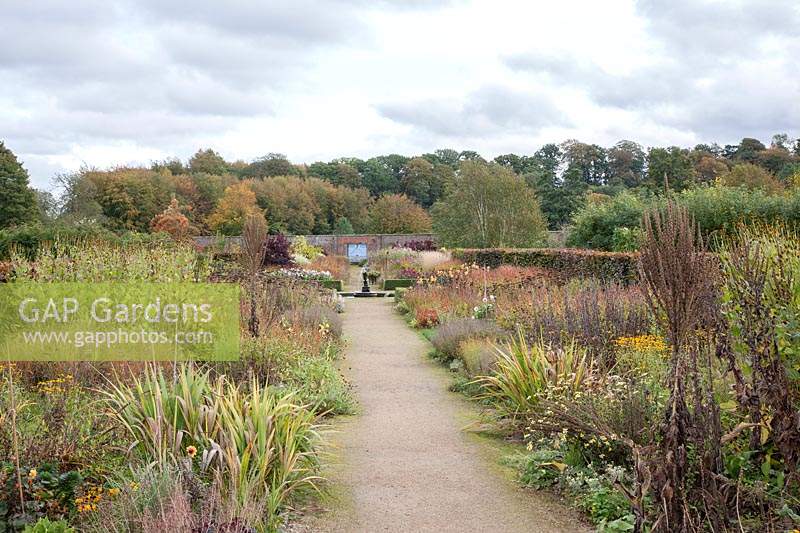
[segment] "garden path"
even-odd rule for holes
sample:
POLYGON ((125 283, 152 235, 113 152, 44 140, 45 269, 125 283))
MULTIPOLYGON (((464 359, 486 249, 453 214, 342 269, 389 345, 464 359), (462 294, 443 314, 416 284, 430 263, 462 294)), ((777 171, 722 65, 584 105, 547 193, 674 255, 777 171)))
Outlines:
POLYGON ((382 297, 347 300, 343 331, 351 344, 341 369, 352 384, 360 406, 360 415, 337 420, 333 440, 338 466, 330 473, 333 510, 322 515, 312 527, 314 531, 347 532, 408 531, 467 532, 552 532, 589 531, 572 512, 551 496, 522 490, 496 465, 499 451, 462 428, 475 418, 474 407, 446 389, 451 376, 426 358, 429 345, 406 325, 393 310, 391 300, 382 297))

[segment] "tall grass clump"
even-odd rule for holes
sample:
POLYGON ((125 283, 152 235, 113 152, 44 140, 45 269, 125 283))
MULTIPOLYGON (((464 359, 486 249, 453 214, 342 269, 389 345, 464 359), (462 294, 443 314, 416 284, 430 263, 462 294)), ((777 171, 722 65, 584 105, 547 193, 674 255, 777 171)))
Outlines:
POLYGON ((296 490, 314 485, 319 436, 315 415, 304 407, 295 403, 291 394, 278 394, 253 381, 247 391, 221 378, 212 381, 207 372, 200 372, 190 365, 180 367, 177 379, 169 381, 160 370, 149 370, 130 385, 120 384, 110 386, 104 397, 111 412, 132 437, 131 451, 136 459, 157 468, 173 468, 188 464, 193 472, 208 483, 218 483, 242 508, 256 501, 263 502, 265 510, 264 526, 271 529, 276 525, 279 512, 296 490))
POLYGON ((476 377, 475 382, 484 388, 483 397, 491 402, 501 415, 512 418, 530 413, 537 404, 540 395, 549 388, 558 386, 576 392, 589 385, 596 373, 593 359, 574 342, 560 347, 553 347, 542 341, 530 345, 521 332, 514 339, 502 346, 496 346, 497 358, 492 374, 476 377))
POLYGON ((10 269, 15 279, 27 279, 43 282, 133 282, 143 281, 164 283, 175 282, 207 281, 211 273, 210 262, 189 243, 159 242, 134 246, 124 246, 104 241, 76 241, 72 242, 56 242, 42 245, 36 255, 36 260, 31 260, 23 249, 12 248, 10 255, 10 269))
POLYGON ((469 339, 496 339, 504 334, 503 330, 492 321, 484 319, 462 318, 448 321, 437 328, 431 339, 438 358, 448 362, 458 357, 461 343, 469 339))

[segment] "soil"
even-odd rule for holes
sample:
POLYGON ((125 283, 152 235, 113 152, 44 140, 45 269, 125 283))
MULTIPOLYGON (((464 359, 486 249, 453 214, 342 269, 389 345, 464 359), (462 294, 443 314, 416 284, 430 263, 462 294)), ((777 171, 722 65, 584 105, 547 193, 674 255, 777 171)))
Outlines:
POLYGON ((361 532, 393 531, 421 531, 560 532, 589 530, 580 520, 577 512, 563 505, 554 496, 523 490, 498 463, 501 450, 464 428, 476 420, 475 407, 447 389, 450 378, 448 372, 425 357, 431 346, 406 325, 392 309, 392 300, 387 298, 347 299, 343 331, 351 344, 341 369, 352 385, 360 406, 358 416, 336 418, 331 450, 334 466, 326 475, 330 480, 326 487, 327 500, 322 503, 331 509, 315 515, 314 521, 296 524, 296 531, 361 532))

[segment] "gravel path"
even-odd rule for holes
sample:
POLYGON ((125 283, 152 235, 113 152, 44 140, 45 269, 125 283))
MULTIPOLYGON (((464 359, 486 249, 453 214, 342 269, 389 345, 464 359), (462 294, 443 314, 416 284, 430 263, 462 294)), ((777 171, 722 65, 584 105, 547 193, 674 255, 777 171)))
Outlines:
POLYGON ((448 373, 427 360, 429 345, 402 322, 392 309, 391 300, 382 298, 348 300, 344 321, 345 335, 351 342, 343 368, 360 402, 360 414, 337 422, 333 453, 340 466, 329 474, 334 501, 329 503, 332 510, 305 527, 314 531, 351 532, 401 531, 492 532, 548 532, 587 531, 572 512, 547 495, 530 493, 519 488, 495 465, 497 456, 462 427, 475 418, 471 406, 447 390, 448 373))

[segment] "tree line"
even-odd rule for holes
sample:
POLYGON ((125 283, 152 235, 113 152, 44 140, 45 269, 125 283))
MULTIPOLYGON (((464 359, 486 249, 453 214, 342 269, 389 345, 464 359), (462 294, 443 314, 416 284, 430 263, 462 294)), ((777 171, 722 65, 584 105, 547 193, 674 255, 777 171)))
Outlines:
POLYGON ((675 192, 709 184, 754 188, 776 195, 800 181, 800 142, 782 134, 774 136, 769 146, 749 137, 734 145, 700 144, 691 149, 674 146, 649 148, 625 139, 608 148, 571 139, 560 144, 546 144, 529 155, 505 154, 488 161, 476 152, 442 149, 412 157, 392 154, 363 159, 343 158, 309 164, 294 164, 281 154, 272 153, 250 162, 228 161, 212 149, 201 149, 188 160, 170 159, 139 167, 121 167, 102 170, 87 168, 55 178, 61 193, 57 199, 48 193, 29 189, 27 173, 10 150, 0 143, 0 195, 0 228, 38 221, 74 226, 97 226, 115 232, 147 232, 162 228, 170 217, 186 218, 186 232, 236 234, 250 214, 264 214, 272 231, 294 234, 372 232, 380 233, 423 232, 434 228, 455 245, 524 244, 536 239, 523 237, 546 226, 553 230, 571 222, 578 211, 599 194, 613 197, 624 191, 675 192), (472 229, 467 233, 448 221, 455 221, 472 229))

